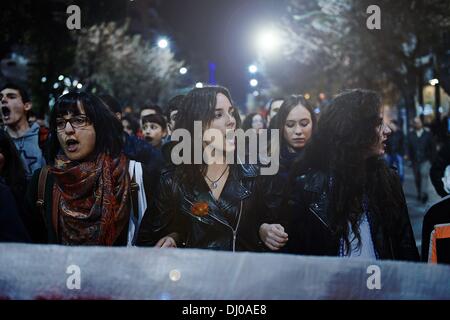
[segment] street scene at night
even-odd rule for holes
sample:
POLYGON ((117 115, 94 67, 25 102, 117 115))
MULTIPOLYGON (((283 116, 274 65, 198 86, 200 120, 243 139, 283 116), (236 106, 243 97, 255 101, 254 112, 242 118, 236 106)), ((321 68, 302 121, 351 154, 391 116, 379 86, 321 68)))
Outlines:
POLYGON ((279 310, 297 306, 274 303, 289 300, 449 300, 450 292, 450 1, 442 0, 10 0, 1 2, 0 20, 0 300, 153 300, 151 306, 177 318, 246 318, 276 318, 279 310), (154 303, 169 299, 173 305, 154 303))

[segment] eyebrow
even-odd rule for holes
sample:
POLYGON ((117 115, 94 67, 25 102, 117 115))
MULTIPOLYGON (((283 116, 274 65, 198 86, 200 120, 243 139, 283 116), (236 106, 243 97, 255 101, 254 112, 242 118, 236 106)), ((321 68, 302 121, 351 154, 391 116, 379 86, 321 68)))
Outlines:
MULTIPOLYGON (((214 110, 216 111, 222 111, 225 109, 221 108, 217 108, 217 109, 214 110)), ((233 109, 236 107, 232 106, 229 106, 228 109, 233 109)))

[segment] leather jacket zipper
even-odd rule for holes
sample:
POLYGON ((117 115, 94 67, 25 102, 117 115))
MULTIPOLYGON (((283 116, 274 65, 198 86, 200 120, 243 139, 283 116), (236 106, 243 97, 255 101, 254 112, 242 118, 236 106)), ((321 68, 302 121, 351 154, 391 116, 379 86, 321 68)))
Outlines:
POLYGON ((329 227, 323 220, 313 209, 309 207, 310 212, 314 214, 324 226, 328 229, 329 229, 329 227))
POLYGON ((240 204, 240 208, 238 217, 238 221, 236 227, 236 229, 232 229, 233 231, 233 252, 235 252, 236 243, 237 231, 237 230, 239 226, 242 210, 242 202, 243 202, 241 199, 240 204))
MULTIPOLYGON (((240 203, 240 207, 238 215, 238 221, 236 227, 236 229, 233 229, 231 226, 224 223, 213 215, 210 215, 213 219, 217 221, 221 224, 226 226, 231 229, 231 230, 233 234, 233 242, 232 249, 233 247, 233 252, 235 252, 237 233, 241 217, 243 204, 243 200, 241 200, 240 203)), ((185 198, 186 201, 192 205, 193 205, 192 202, 185 198)))
POLYGON ((216 217, 212 216, 211 217, 220 223, 230 228, 233 234, 233 238, 232 251, 235 252, 236 245, 237 231, 239 226, 242 210, 243 202, 241 199, 240 203, 240 207, 238 215, 238 221, 236 227, 236 229, 233 229, 231 226, 224 223, 218 219, 216 217))

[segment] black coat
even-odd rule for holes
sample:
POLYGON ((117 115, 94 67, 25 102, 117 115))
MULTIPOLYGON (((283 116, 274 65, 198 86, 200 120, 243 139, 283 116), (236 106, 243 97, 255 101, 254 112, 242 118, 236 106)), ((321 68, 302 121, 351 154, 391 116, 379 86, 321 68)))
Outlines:
POLYGON ((449 194, 445 191, 442 179, 444 175, 446 167, 450 164, 450 138, 447 136, 447 140, 437 155, 436 159, 434 160, 430 169, 430 176, 432 183, 435 188, 436 192, 443 198, 449 194))
POLYGON ((408 147, 409 157, 412 163, 421 163, 427 161, 432 161, 434 157, 434 142, 431 133, 424 128, 422 134, 419 138, 415 131, 410 132, 408 136, 408 147))
MULTIPOLYGON (((446 224, 450 223, 450 197, 446 197, 439 202, 435 204, 429 209, 425 215, 423 220, 422 235, 422 261, 427 262, 429 254, 429 247, 431 235, 435 225, 442 224, 446 224)), ((446 239, 438 240, 437 249, 438 263, 445 263, 450 264, 450 239, 448 238, 446 239)))
POLYGON ((175 169, 171 167, 162 171, 158 190, 142 221, 138 237, 137 245, 152 246, 162 237, 174 233, 178 247, 197 248, 235 251, 265 251, 266 249, 259 237, 259 228, 262 223, 270 223, 275 220, 276 212, 281 206, 281 187, 275 186, 277 179, 272 176, 259 176, 259 167, 252 165, 232 165, 227 181, 218 200, 213 197, 204 181, 200 181, 195 188, 185 186, 175 180, 175 169), (193 214, 191 210, 194 204, 205 201, 208 205, 208 215, 199 217, 193 214))
MULTIPOLYGON (((289 222, 286 229, 289 235, 288 252, 309 255, 339 256, 339 240, 332 230, 331 223, 334 205, 330 198, 329 189, 329 175, 319 171, 309 170, 306 174, 296 177, 292 191, 289 192, 286 212, 293 217, 289 222)), ((409 218, 404 195, 400 200, 402 209, 400 214, 394 225, 395 232, 389 233, 384 230, 377 216, 369 211, 373 243, 380 259, 406 260, 419 261, 419 256, 409 218)), ((401 183, 393 172, 392 182, 396 188, 401 188, 401 183)))
POLYGON ((30 238, 27 232, 19 213, 19 210, 14 197, 9 187, 0 180, 0 242, 31 242, 30 238))

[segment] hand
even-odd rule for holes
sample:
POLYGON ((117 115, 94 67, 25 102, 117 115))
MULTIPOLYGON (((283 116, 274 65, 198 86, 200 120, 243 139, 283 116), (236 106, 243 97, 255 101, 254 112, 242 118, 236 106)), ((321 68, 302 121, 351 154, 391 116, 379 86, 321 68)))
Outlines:
POLYGON ((177 246, 175 241, 172 237, 168 236, 166 236, 162 238, 156 243, 155 247, 160 248, 176 248, 177 246))
POLYGON ((265 223, 260 226, 259 231, 259 235, 264 244, 270 249, 275 251, 285 246, 288 239, 288 234, 284 232, 284 228, 279 224, 269 224, 265 223))

